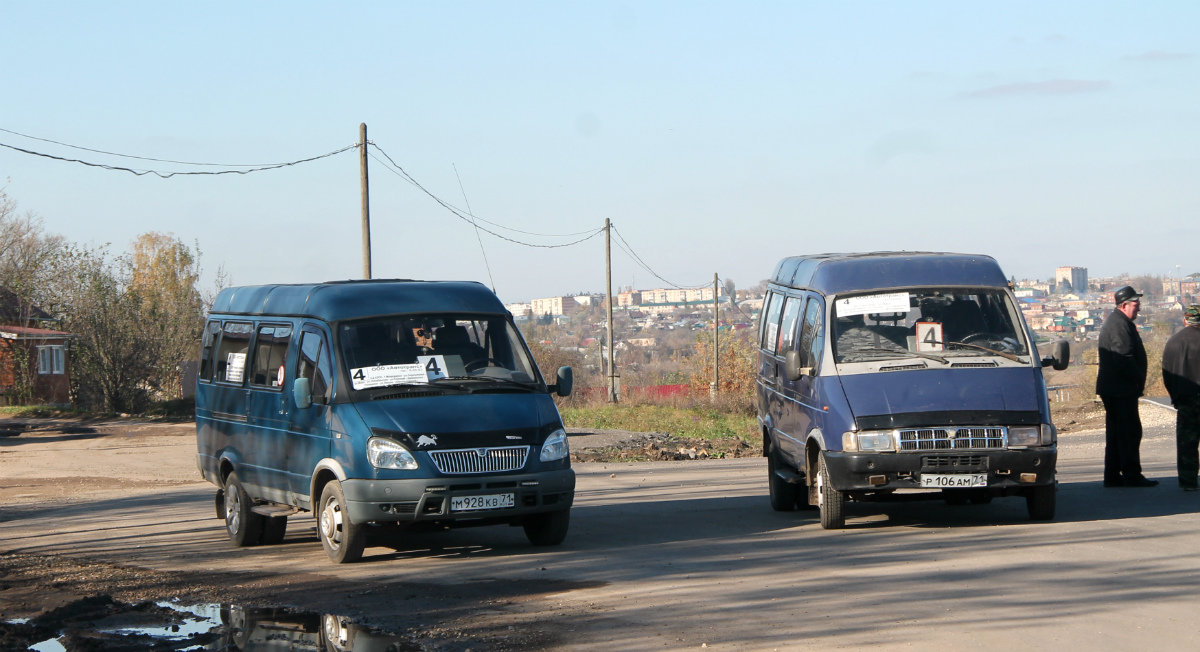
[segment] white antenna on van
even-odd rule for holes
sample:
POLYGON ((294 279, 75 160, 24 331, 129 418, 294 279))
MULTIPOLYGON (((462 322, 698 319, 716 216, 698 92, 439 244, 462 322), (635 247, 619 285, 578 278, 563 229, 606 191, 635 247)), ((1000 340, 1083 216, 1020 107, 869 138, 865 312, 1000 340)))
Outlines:
POLYGON ((451 163, 454 170, 467 208, 467 213, 471 218, 471 222, 474 228, 488 274, 490 284, 494 294, 496 291, 494 281, 486 255, 479 232, 479 229, 476 222, 468 200, 460 177, 455 164, 451 163))

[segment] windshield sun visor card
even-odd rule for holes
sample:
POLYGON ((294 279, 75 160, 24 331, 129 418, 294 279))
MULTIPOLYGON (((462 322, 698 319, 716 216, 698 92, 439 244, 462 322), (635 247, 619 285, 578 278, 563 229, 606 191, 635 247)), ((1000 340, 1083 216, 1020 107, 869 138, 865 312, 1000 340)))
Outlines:
POLYGON ((915 334, 916 350, 919 352, 944 351, 943 327, 941 323, 933 322, 917 322, 915 325, 915 334))
POLYGON ((891 293, 857 296, 838 299, 835 302, 838 317, 872 314, 907 313, 910 309, 910 294, 906 292, 891 293))
POLYGON ((446 359, 441 355, 432 355, 430 356, 417 356, 417 364, 423 368, 427 375, 426 381, 431 381, 448 377, 446 359))

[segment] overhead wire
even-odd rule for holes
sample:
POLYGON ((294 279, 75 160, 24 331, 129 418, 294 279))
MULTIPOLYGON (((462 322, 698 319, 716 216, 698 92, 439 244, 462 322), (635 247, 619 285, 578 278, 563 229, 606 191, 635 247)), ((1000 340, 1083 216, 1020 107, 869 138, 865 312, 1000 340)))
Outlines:
POLYGON ((53 144, 74 149, 119 157, 156 162, 195 166, 228 167, 267 167, 284 164, 267 163, 245 164, 206 163, 200 162, 191 162, 147 157, 124 154, 74 145, 50 139, 38 137, 7 129, 0 128, 0 132, 8 133, 29 139, 53 144))
MULTIPOLYGON (((586 236, 568 243, 552 244, 531 243, 511 238, 476 224, 464 211, 455 207, 431 192, 414 179, 389 157, 386 152, 377 146, 371 143, 381 154, 391 162, 391 166, 384 165, 386 170, 412 184, 456 217, 493 236, 512 243, 529 247, 550 249, 567 247, 587 241, 604 231, 603 227, 570 235, 588 234, 586 236)), ((555 237, 562 237, 566 234, 560 234, 555 237)))
MULTIPOLYGON (((495 283, 490 269, 490 265, 479 232, 478 225, 473 223, 477 239, 489 278, 490 283, 492 287, 493 293, 495 293, 495 283)), ((471 214, 471 210, 465 190, 455 164, 451 163, 454 171, 467 208, 468 214, 471 214)))
MULTIPOLYGON (((591 230, 569 233, 541 233, 521 230, 491 221, 471 214, 469 206, 466 211, 434 197, 436 199, 450 210, 463 216, 467 216, 500 229, 517 233, 541 237, 572 237, 592 233, 591 230)), ((422 186, 374 142, 370 140, 369 144, 381 153, 402 176, 406 181, 433 197, 432 193, 422 186)), ((371 156, 378 161, 377 157, 371 156)))
POLYGON ((646 271, 655 277, 667 284, 679 289, 697 289, 707 287, 708 283, 698 285, 688 286, 677 284, 663 277, 656 272, 639 256, 634 252, 632 247, 623 237, 614 224, 611 228, 617 236, 618 247, 622 249, 633 260, 646 271))
POLYGON ((57 156, 18 147, 0 142, 0 146, 23 153, 60 161, 78 163, 86 166, 115 171, 124 171, 139 176, 152 175, 165 179, 177 176, 211 176, 229 174, 237 174, 242 175, 254 172, 283 168, 314 161, 336 155, 349 150, 357 148, 357 143, 320 155, 285 163, 273 164, 243 169, 231 169, 211 171, 181 171, 139 170, 122 166, 104 164, 57 156))

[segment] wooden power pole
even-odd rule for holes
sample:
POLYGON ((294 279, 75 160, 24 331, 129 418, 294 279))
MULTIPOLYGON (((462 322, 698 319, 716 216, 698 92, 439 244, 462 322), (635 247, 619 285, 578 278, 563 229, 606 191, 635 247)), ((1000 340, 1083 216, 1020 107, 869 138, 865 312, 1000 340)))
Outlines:
POLYGON ((606 310, 608 357, 608 394, 609 402, 614 403, 618 402, 618 395, 616 383, 614 338, 613 329, 612 293, 611 280, 611 225, 610 220, 606 218, 605 224, 606 282, 606 310))
POLYGON ((719 389, 719 310, 718 299, 719 285, 718 274, 714 272, 714 283, 713 287, 714 291, 713 303, 714 309, 714 324, 713 347, 714 356, 713 365, 713 381, 711 390, 711 394, 715 397, 719 389))
POLYGON ((369 207, 367 131, 366 123, 361 123, 359 147, 360 151, 361 206, 362 238, 362 262, 364 279, 372 279, 369 207))

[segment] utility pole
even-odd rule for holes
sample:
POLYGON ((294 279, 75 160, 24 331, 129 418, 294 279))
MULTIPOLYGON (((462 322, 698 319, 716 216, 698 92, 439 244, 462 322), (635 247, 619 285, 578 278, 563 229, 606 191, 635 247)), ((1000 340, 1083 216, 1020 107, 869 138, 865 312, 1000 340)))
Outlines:
POLYGON ((372 279, 370 231, 369 206, 368 173, 367 128, 365 123, 360 123, 360 139, 359 143, 360 155, 361 202, 362 242, 362 262, 364 279, 372 279))
POLYGON ((605 222, 606 284, 606 305, 608 360, 608 394, 609 402, 614 403, 618 402, 616 382, 613 328, 612 294, 611 277, 611 223, 607 217, 605 222))
POLYGON ((714 354, 713 367, 713 380, 711 390, 711 394, 714 398, 719 390, 719 319, 718 293, 718 274, 714 272, 714 283, 713 287, 714 293, 713 301, 714 313, 714 324, 713 347, 714 354))

